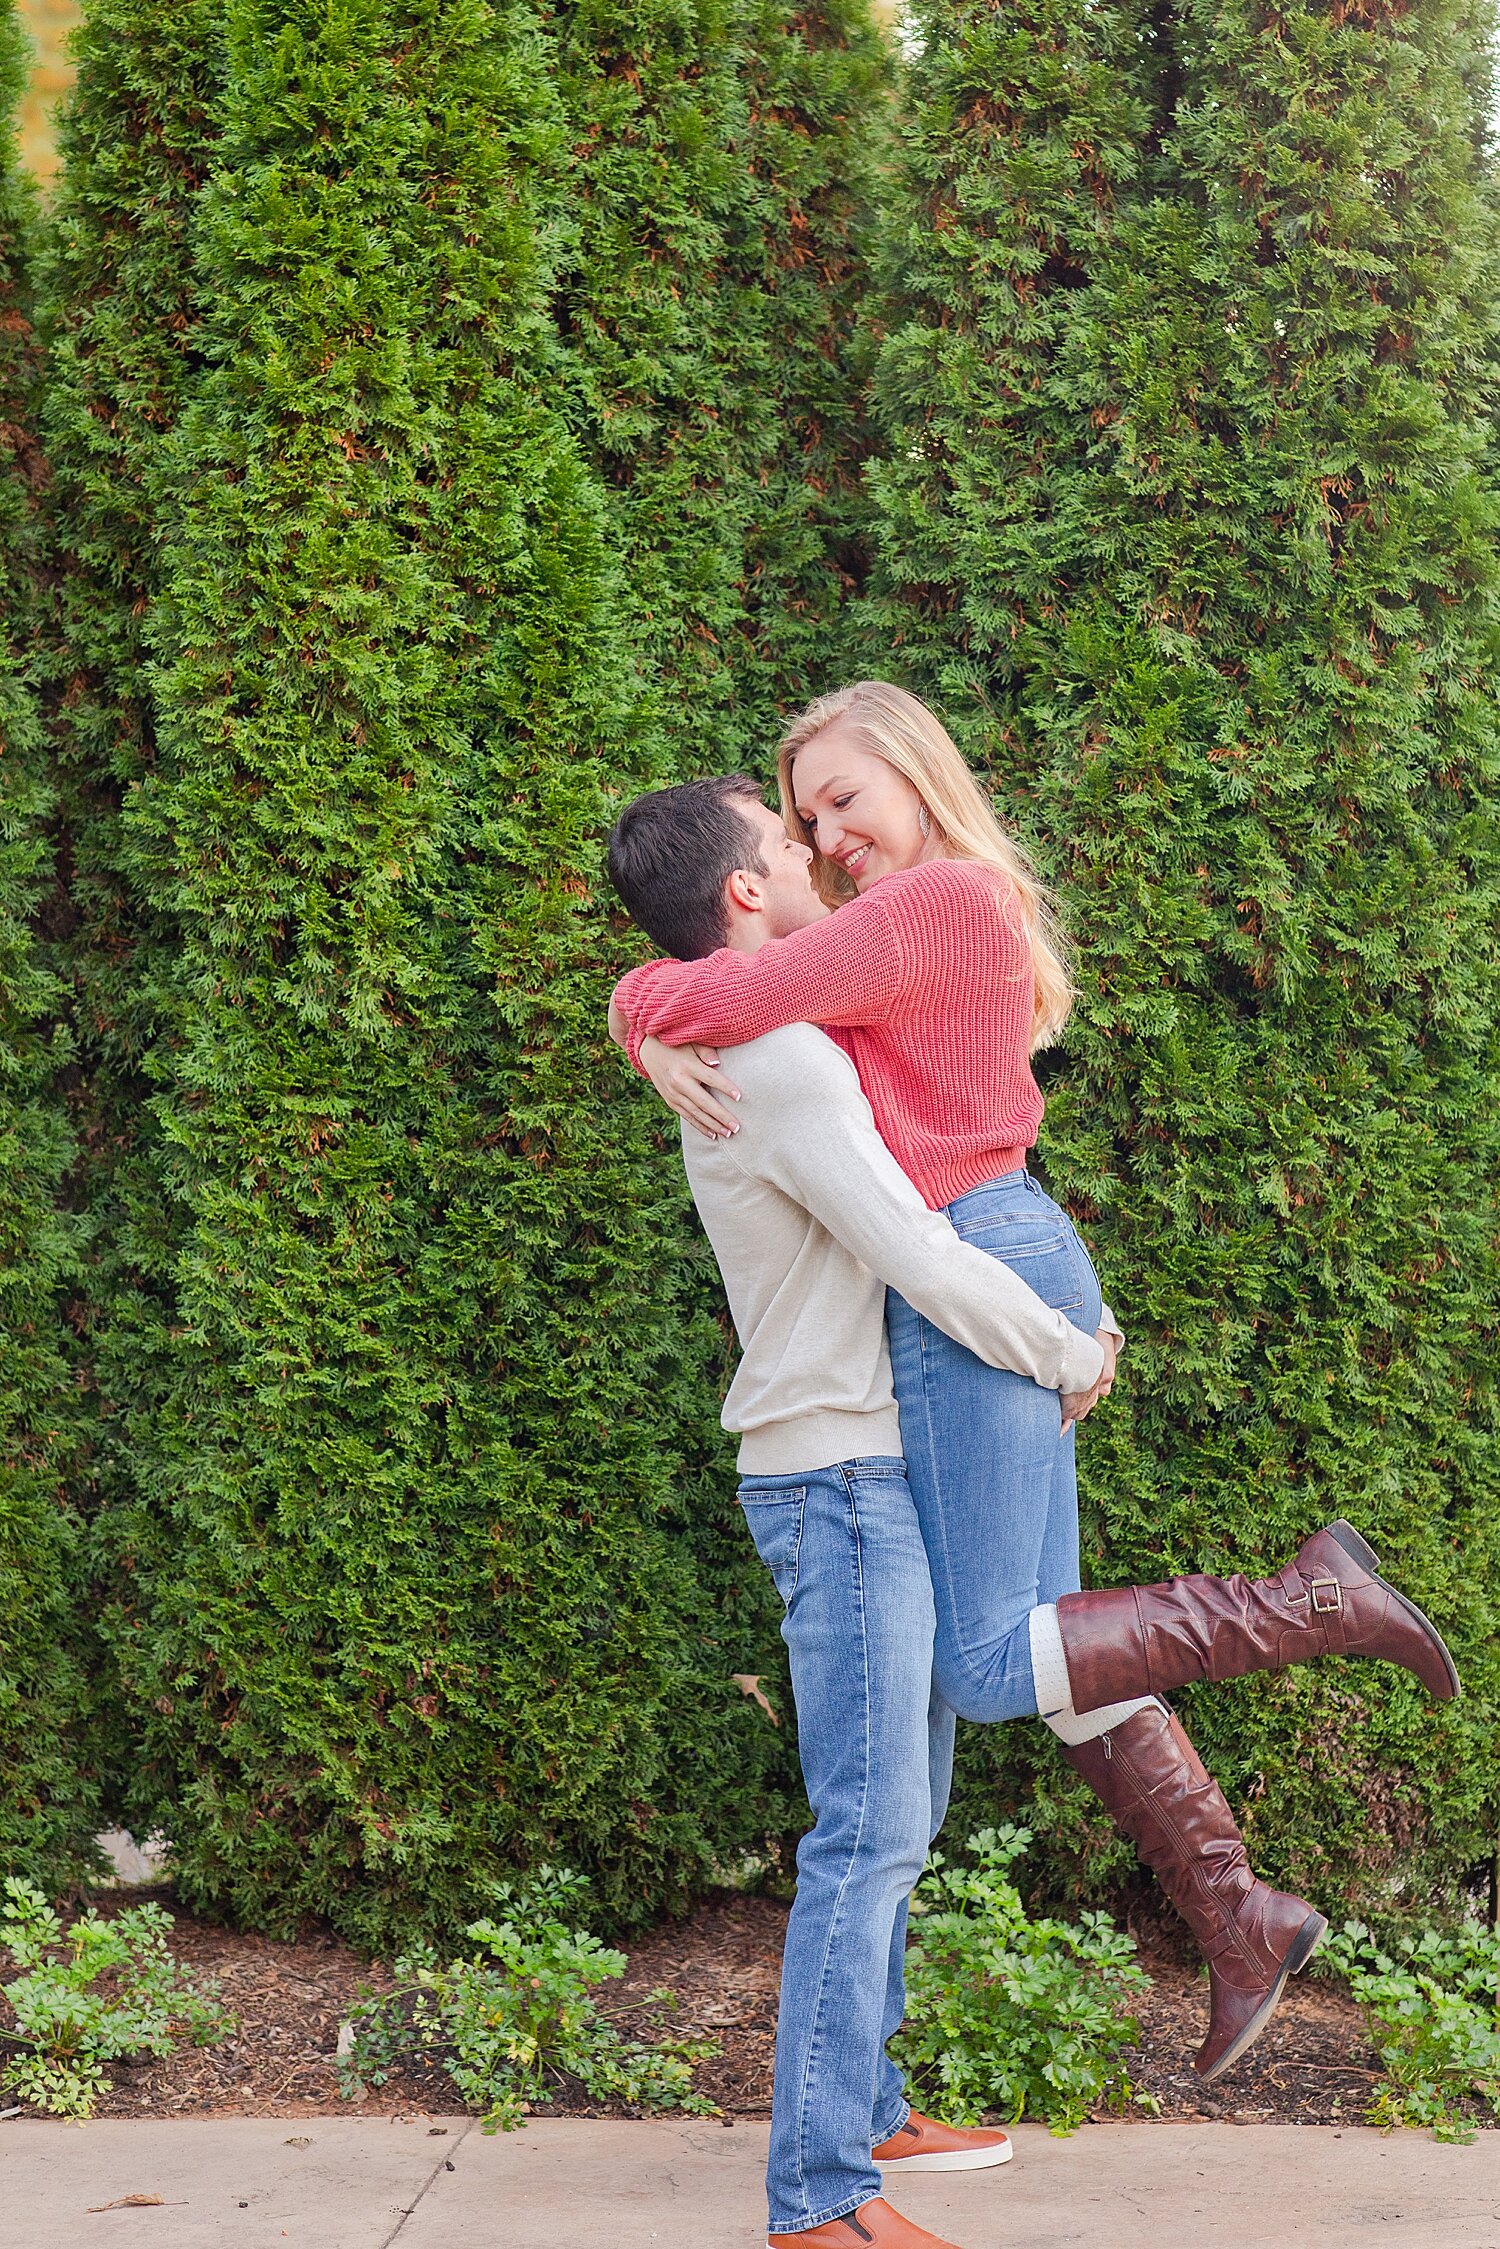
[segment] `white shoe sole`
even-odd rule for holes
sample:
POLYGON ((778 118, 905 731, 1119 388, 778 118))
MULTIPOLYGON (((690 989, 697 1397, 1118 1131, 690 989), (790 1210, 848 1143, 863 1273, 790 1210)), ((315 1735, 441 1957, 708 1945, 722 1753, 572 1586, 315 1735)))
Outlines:
POLYGON ((876 2158, 876 2166, 884 2175, 921 2172, 954 2172, 996 2167, 1010 2161, 1014 2153, 1013 2144, 1008 2139, 999 2143, 963 2151, 921 2154, 884 2160, 876 2158))

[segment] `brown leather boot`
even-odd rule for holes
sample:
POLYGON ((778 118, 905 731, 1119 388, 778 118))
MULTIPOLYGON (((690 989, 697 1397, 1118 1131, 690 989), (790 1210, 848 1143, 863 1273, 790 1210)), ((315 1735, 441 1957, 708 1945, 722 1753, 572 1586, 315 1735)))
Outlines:
POLYGON ((874 2198, 859 2206, 854 2213, 799 2232, 777 2232, 767 2235, 768 2249, 955 2249, 955 2245, 912 2223, 881 2198, 874 2198))
POLYGON ((1056 1603, 1074 1708, 1081 1712, 1204 1679, 1222 1681, 1257 1670, 1279 1670, 1329 1653, 1379 1658, 1406 1667, 1441 1701, 1460 1692, 1459 1676, 1443 1640, 1423 1612, 1379 1575, 1376 1555, 1364 1539, 1341 1519, 1310 1538, 1278 1576, 1267 1578, 1188 1576, 1153 1585, 1068 1594, 1056 1603))
POLYGON ((1208 2082, 1218 2077, 1254 2043, 1275 2010, 1288 1975, 1303 1969, 1326 1933, 1327 1921, 1308 1901, 1275 1891, 1255 1876, 1226 1799, 1203 1767, 1183 1729, 1164 1705, 1156 1702, 1091 1742, 1061 1749, 1066 1760, 1087 1780, 1193 1932, 1208 1961, 1211 2005, 1209 2032, 1193 2063, 1208 2082))

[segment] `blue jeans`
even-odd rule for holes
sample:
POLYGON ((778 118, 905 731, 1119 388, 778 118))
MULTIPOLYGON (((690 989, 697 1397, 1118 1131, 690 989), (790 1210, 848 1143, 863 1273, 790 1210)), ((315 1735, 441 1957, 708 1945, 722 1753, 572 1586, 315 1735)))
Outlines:
POLYGON ((738 1490, 747 1524, 786 1606, 782 1633, 790 1654, 802 1769, 815 1824, 799 1845, 797 1887, 786 1939, 776 2046, 768 2193, 771 2231, 802 2231, 847 2214, 882 2191, 870 2150, 904 2123, 908 2108, 901 2077, 883 2047, 902 2019, 906 1902, 946 1806, 953 1746, 953 1712, 932 1694, 934 1610, 926 1553, 901 1459, 873 1456, 791 1476, 746 1477, 738 1490))
MULTIPOLYGON (((1062 1435, 1059 1396, 1020 1375, 986 1365, 891 1292, 887 1296, 887 1322, 909 1482, 929 1561, 936 1611, 934 1678, 941 1696, 962 1717, 988 1723, 1037 1713, 1027 1616, 1037 1606, 1080 1587, 1074 1434, 1062 1435)), ((946 1207, 960 1237, 1007 1264, 1043 1299, 1088 1333, 1097 1332, 1103 1307, 1094 1267, 1069 1217, 1025 1170, 1018 1170, 974 1188, 946 1207)))

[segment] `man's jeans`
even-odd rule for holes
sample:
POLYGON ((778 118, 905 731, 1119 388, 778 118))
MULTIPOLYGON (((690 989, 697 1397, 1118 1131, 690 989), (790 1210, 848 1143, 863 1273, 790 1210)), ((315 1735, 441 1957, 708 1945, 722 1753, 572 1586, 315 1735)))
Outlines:
POLYGON ((753 1538, 787 1606, 782 1630, 790 1655, 803 1775, 816 1824, 799 1845, 797 1888, 786 1939, 776 2051, 768 2189, 771 2231, 799 2232, 846 2214, 882 2191, 870 2149, 898 2129, 909 2111, 900 2074, 883 2049, 902 2018, 906 1901, 946 1807, 953 1749, 953 1713, 932 1697, 934 1607, 926 1555, 902 1460, 875 1456, 791 1476, 746 1478, 738 1492, 753 1538))

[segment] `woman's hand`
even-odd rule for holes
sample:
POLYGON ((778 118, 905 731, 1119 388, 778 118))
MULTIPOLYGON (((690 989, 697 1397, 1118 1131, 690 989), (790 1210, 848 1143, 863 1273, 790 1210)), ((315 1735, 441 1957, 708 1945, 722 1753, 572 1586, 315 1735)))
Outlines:
POLYGON ((1062 1434, 1086 1417, 1093 1407, 1109 1394, 1113 1384, 1118 1354, 1118 1339, 1113 1331, 1102 1328, 1095 1334, 1104 1351, 1104 1365, 1093 1387, 1084 1392, 1061 1393, 1062 1434))
POLYGON ((739 1128, 727 1105, 739 1099, 739 1090, 722 1075, 717 1050, 710 1046, 669 1047, 649 1035, 640 1045, 640 1066, 666 1105, 709 1140, 731 1137, 739 1128))

